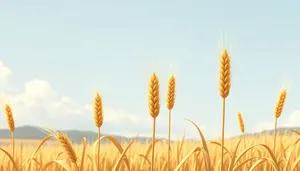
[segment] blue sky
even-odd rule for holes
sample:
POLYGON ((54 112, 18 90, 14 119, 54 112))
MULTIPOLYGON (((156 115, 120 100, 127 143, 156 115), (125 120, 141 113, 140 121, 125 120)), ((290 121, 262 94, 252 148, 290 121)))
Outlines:
MULTIPOLYGON (((167 111, 165 105, 165 98, 168 77, 173 73, 177 78, 177 88, 176 103, 173 113, 172 138, 182 137, 185 128, 189 137, 197 136, 196 130, 183 118, 192 119, 202 128, 206 137, 215 138, 221 135, 221 101, 218 91, 219 41, 223 39, 223 47, 227 48, 232 56, 232 88, 227 101, 226 136, 239 135, 236 115, 238 111, 242 112, 245 122, 246 131, 251 132, 272 127, 274 106, 279 92, 284 83, 290 85, 285 108, 279 122, 279 126, 299 126, 300 120, 300 94, 299 83, 300 79, 299 54, 300 43, 299 2, 295 1, 284 2, 266 1, 167 1, 116 1, 112 2, 94 1, 44 1, 33 0, 24 2, 0 1, 0 76, 1 80, 0 95, 0 103, 8 102, 12 105, 17 126, 24 125, 36 125, 64 129, 96 130, 92 118, 91 104, 95 93, 100 92, 103 97, 103 104, 105 108, 103 132, 114 134, 126 134, 132 136, 138 133, 142 135, 151 135, 151 119, 148 113, 147 100, 148 79, 152 72, 156 72, 160 80, 162 104, 161 112, 157 122, 158 136, 165 136, 167 132, 167 111)), ((6 124, 4 117, 0 122, 3 128, 6 124)))

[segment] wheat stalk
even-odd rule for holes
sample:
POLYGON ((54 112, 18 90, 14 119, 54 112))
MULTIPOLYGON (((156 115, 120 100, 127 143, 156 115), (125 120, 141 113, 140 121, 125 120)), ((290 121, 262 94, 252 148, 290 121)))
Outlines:
POLYGON ((281 116, 282 112, 284 106, 287 93, 287 91, 288 90, 285 89, 281 90, 281 91, 276 104, 274 114, 275 118, 274 131, 274 144, 273 151, 275 155, 276 142, 277 126, 278 118, 281 116))
POLYGON ((168 163, 168 170, 170 170, 170 149, 171 151, 170 142, 171 126, 171 110, 173 109, 175 102, 175 92, 176 84, 176 80, 174 76, 172 76, 169 78, 168 85, 167 100, 168 116, 168 163))
POLYGON ((228 53, 226 49, 221 53, 220 60, 220 66, 219 91, 220 95, 222 98, 222 131, 221 154, 221 171, 225 170, 224 169, 223 166, 223 162, 224 144, 224 135, 225 117, 225 100, 228 96, 230 91, 231 83, 231 69, 230 58, 228 53))
POLYGON ((244 149, 246 147, 245 140, 246 142, 245 137, 245 127, 242 115, 239 111, 237 114, 238 124, 239 122, 239 127, 243 137, 244 137, 244 149))
MULTIPOLYGON (((14 136, 15 124, 12 112, 11 107, 10 105, 6 104, 4 110, 5 108, 5 112, 8 125, 9 129, 11 133, 12 143, 13 148, 12 151, 12 156, 14 160, 15 143, 14 136)), ((15 169, 14 167, 13 165, 13 169, 15 169)))
POLYGON ((159 94, 160 96, 159 89, 159 81, 155 73, 153 73, 149 81, 149 87, 148 104, 150 116, 153 118, 152 135, 152 156, 151 170, 154 171, 154 153, 155 135, 156 118, 159 114, 160 110, 160 99, 159 94))
POLYGON ((95 124, 98 129, 98 143, 97 160, 97 167, 99 171, 100 169, 100 127, 102 126, 103 122, 103 116, 102 103, 102 99, 100 95, 98 94, 100 93, 96 93, 94 100, 94 120, 95 124))

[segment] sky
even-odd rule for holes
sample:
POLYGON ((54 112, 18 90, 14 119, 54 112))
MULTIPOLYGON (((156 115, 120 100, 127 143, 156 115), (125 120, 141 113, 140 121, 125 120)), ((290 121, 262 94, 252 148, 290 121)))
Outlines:
POLYGON ((167 120, 166 97, 168 77, 174 74, 177 78, 175 107, 172 112, 172 139, 181 138, 185 132, 187 137, 198 138, 197 130, 186 119, 193 120, 201 129, 208 140, 221 137, 221 107, 222 101, 218 91, 219 77, 219 61, 220 51, 226 48, 230 54, 232 63, 232 84, 230 94, 226 101, 225 137, 240 135, 236 114, 241 111, 245 124, 245 131, 250 133, 273 128, 275 103, 281 89, 288 86, 288 94, 282 115, 278 122, 280 127, 289 127, 300 126, 300 59, 299 52, 300 46, 299 1, 293 1, 225 1, 157 1, 118 1, 108 2, 92 0, 83 2, 75 0, 49 1, 30 0, 25 2, 0 1, 0 104, 0 128, 8 128, 2 106, 6 103, 11 104, 16 126, 30 125, 60 129, 72 129, 97 131, 93 119, 93 99, 97 91, 102 95, 104 111, 103 133, 131 136, 151 136, 152 120, 148 111, 148 79, 154 71, 160 80, 161 111, 157 119, 157 137, 167 137, 167 120))

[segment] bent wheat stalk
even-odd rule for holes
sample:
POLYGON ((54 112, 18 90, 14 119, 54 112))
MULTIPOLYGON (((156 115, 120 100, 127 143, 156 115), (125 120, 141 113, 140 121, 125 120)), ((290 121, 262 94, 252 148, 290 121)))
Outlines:
POLYGON ((56 133, 54 137, 57 139, 64 148, 64 149, 68 155, 68 156, 71 161, 75 166, 76 170, 79 171, 79 168, 77 164, 77 157, 73 148, 70 141, 66 135, 62 133, 56 133))
POLYGON ((221 171, 223 171, 224 170, 223 165, 223 161, 224 143, 224 135, 225 117, 225 100, 228 96, 230 91, 231 85, 231 69, 230 58, 228 53, 226 49, 221 53, 220 60, 220 70, 219 87, 219 91, 220 95, 222 98, 222 134, 221 147, 222 145, 221 152, 221 171))
POLYGON ((156 121, 156 117, 159 115, 160 109, 159 85, 159 81, 155 73, 153 73, 149 81, 149 87, 148 104, 150 116, 153 118, 152 135, 152 145, 153 143, 152 150, 152 156, 151 170, 154 171, 154 153, 155 133, 156 121))

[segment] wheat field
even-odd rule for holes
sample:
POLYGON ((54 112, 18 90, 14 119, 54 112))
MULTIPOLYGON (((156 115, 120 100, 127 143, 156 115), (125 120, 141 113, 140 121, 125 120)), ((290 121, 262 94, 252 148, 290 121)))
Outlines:
POLYGON ((84 136, 81 144, 72 144, 71 141, 65 133, 46 129, 48 136, 40 141, 35 140, 31 141, 27 141, 15 140, 14 134, 15 126, 15 121, 13 117, 13 110, 8 103, 4 106, 4 110, 11 135, 11 139, 2 141, 0 149, 0 171, 60 171, 64 170, 71 171, 113 171, 117 170, 124 171, 130 170, 135 171, 174 171, 185 171, 189 170, 194 171, 246 171, 250 170, 261 171, 300 171, 300 132, 291 129, 292 135, 277 135, 277 122, 283 112, 286 96, 287 98, 287 89, 282 89, 279 94, 277 102, 274 108, 274 135, 254 136, 245 136, 245 124, 241 112, 237 113, 237 123, 240 127, 241 135, 235 138, 225 139, 226 114, 226 99, 230 96, 231 82, 231 71, 230 54, 225 50, 220 53, 220 67, 219 88, 220 100, 222 103, 220 117, 222 117, 222 130, 220 130, 221 138, 214 141, 207 141, 202 133, 200 128, 192 120, 188 120, 199 134, 199 141, 187 141, 184 136, 180 140, 173 142, 170 141, 171 130, 172 110, 176 110, 176 76, 171 76, 168 82, 168 91, 166 95, 166 107, 168 110, 168 139, 166 140, 156 138, 156 120, 158 115, 160 115, 161 101, 160 84, 158 75, 154 72, 149 79, 149 94, 148 98, 149 114, 152 118, 152 141, 148 143, 142 143, 136 142, 134 137, 129 143, 118 142, 113 136, 101 136, 101 128, 105 121, 105 116, 102 111, 102 98, 100 94, 96 94, 94 100, 94 113, 90 115, 94 120, 95 129, 98 133, 97 141, 92 144, 88 144, 84 136), (109 139, 109 143, 100 143, 102 139, 109 139))

